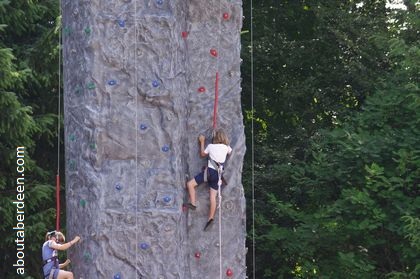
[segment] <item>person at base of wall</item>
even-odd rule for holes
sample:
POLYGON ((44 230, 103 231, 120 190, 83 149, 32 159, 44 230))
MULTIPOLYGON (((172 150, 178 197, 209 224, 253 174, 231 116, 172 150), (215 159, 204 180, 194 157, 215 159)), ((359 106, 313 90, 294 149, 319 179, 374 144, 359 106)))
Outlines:
POLYGON ((68 249, 79 241, 81 237, 77 236, 69 242, 65 243, 65 238, 64 234, 58 231, 51 231, 46 234, 45 241, 42 247, 43 271, 43 279, 73 279, 74 277, 72 272, 63 270, 70 262, 68 258, 64 263, 60 264, 58 258, 58 251, 64 251, 68 249))

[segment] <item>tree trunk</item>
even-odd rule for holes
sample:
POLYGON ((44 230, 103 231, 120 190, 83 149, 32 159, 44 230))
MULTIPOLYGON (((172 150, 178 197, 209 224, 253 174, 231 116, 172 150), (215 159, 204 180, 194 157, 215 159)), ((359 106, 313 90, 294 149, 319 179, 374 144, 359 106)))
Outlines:
POLYGON ((184 0, 117 0, 103 1, 65 0, 63 4, 63 33, 65 114, 67 230, 69 240, 76 235, 82 236, 82 242, 69 250, 75 278, 180 278, 220 278, 219 259, 222 263, 221 278, 246 278, 245 255, 245 202, 241 177, 245 140, 240 101, 240 31, 242 24, 242 4, 240 0, 222 1, 184 0), (220 225, 217 211, 215 223, 208 231, 203 231, 209 208, 207 185, 199 185, 197 195, 198 207, 195 212, 182 207, 187 197, 185 181, 199 172, 206 161, 199 158, 198 134, 204 133, 209 140, 214 125, 225 130, 230 137, 233 153, 226 165, 225 177, 228 183, 222 191, 221 218, 220 225), (215 122, 213 121, 215 100, 216 72, 219 76, 218 108, 215 122), (218 237, 221 224, 221 243, 218 237), (220 259, 219 244, 222 254, 220 259))

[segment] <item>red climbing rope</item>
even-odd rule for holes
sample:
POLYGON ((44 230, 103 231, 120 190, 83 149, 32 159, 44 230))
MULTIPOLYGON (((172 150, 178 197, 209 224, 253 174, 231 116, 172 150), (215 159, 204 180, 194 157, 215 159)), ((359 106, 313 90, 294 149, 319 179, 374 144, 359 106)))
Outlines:
POLYGON ((217 121, 217 116, 218 98, 218 83, 219 79, 218 72, 216 72, 215 87, 215 99, 214 104, 213 121, 213 129, 216 129, 217 121))
POLYGON ((59 231, 60 229, 60 177, 58 173, 56 176, 56 230, 59 231))

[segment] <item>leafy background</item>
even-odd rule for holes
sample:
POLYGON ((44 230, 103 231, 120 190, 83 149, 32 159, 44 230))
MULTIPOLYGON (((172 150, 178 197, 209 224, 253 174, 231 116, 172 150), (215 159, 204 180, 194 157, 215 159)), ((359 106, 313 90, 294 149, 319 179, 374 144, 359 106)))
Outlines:
MULTIPOLYGON (((253 91, 251 91, 251 18, 250 1, 244 1, 244 23, 242 41, 243 108, 248 152, 245 159, 243 180, 248 201, 248 269, 250 277, 267 278, 420 278, 420 163, 419 24, 419 3, 414 0, 403 0, 403 9, 395 9, 383 0, 367 1, 333 0, 253 1, 253 91), (255 217, 255 232, 252 225, 253 206, 255 217), (255 196, 252 200, 252 180, 255 196)), ((16 146, 25 146, 25 278, 38 278, 41 264, 40 249, 46 231, 55 227, 54 183, 57 166, 57 134, 62 141, 62 129, 57 131, 57 121, 62 122, 62 116, 57 116, 59 51, 58 36, 60 27, 59 0, 0 0, 0 236, 0 273, 2 278, 18 278, 12 266, 16 261, 15 235, 11 228, 15 225, 16 173, 16 146)), ((66 188, 62 185, 62 198, 66 188)))

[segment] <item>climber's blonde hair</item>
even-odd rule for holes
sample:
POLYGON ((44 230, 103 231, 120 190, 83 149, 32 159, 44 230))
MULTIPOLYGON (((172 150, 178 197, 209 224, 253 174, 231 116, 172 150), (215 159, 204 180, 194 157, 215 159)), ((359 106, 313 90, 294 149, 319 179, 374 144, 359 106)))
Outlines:
POLYGON ((227 136, 223 130, 219 129, 220 130, 216 130, 213 139, 213 144, 222 144, 229 145, 229 140, 227 136))

